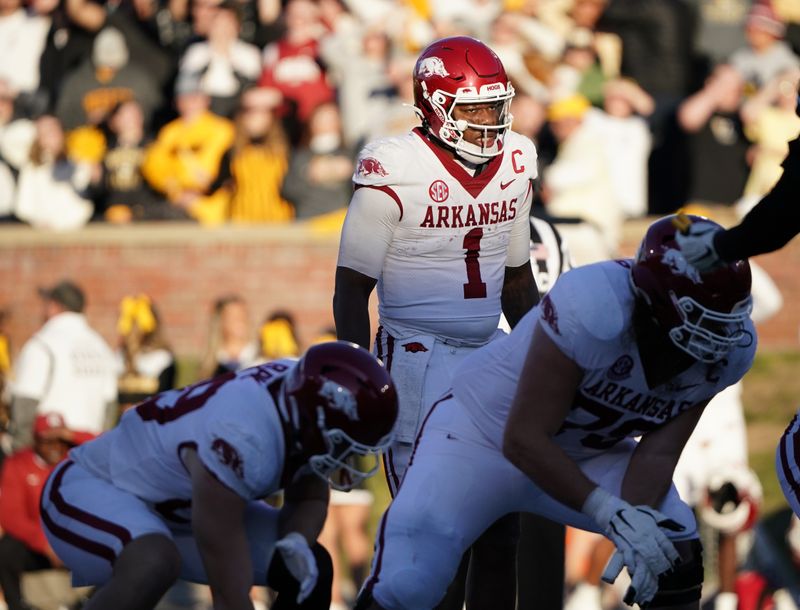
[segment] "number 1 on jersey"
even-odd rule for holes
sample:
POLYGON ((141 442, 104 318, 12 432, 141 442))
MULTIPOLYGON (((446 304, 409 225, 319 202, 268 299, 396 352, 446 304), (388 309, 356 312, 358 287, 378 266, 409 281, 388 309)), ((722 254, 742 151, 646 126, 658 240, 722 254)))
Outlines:
POLYGON ((465 260, 468 282, 463 285, 465 299, 480 298, 486 298, 487 294, 486 284, 482 280, 480 272, 480 265, 479 261, 480 249, 480 242, 483 236, 483 228, 478 227, 470 230, 465 236, 463 242, 463 247, 465 250, 465 260))

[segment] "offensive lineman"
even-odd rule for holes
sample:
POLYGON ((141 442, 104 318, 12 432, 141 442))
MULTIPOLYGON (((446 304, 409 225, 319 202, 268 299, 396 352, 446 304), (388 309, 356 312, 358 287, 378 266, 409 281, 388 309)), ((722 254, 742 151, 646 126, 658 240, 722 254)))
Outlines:
POLYGON ((470 355, 453 375, 453 389, 438 400, 424 421, 403 485, 381 520, 371 575, 362 590, 357 609, 431 609, 441 597, 463 551, 490 522, 512 511, 530 511, 579 528, 605 533, 618 547, 604 578, 613 580, 625 564, 633 579, 626 603, 685 609, 698 609, 703 576, 701 550, 691 509, 681 501, 671 481, 674 466, 706 403, 720 390, 738 380, 750 366, 755 350, 755 330, 750 318, 750 273, 747 261, 738 261, 702 275, 686 263, 676 242, 670 216, 651 225, 634 260, 607 261, 574 269, 563 275, 540 304, 509 335, 470 355))
MULTIPOLYGON (((538 299, 529 259, 529 216, 537 159, 533 141, 509 129, 512 118, 508 110, 514 90, 498 57, 482 42, 465 36, 437 40, 420 54, 413 73, 415 106, 423 124, 404 136, 385 138, 368 144, 361 152, 353 178, 355 188, 341 236, 333 308, 338 338, 370 346, 369 296, 377 284, 379 323, 375 346, 378 357, 385 361, 397 386, 400 406, 395 442, 384 458, 390 493, 397 494, 426 405, 449 387, 452 371, 472 351, 503 335, 497 325, 502 311, 513 327, 538 299)), ((512 515, 499 523, 475 546, 471 572, 486 581, 468 588, 472 608, 515 608, 514 555, 517 521, 512 515)), ((453 599, 453 607, 461 608, 462 600, 453 599)))
POLYGON ((88 602, 87 610, 151 610, 177 578, 210 585, 216 610, 254 610, 249 594, 252 585, 268 585, 280 593, 272 608, 329 610, 332 572, 331 559, 323 547, 315 542, 325 520, 329 483, 344 490, 378 470, 377 453, 388 446, 397 412, 396 392, 387 371, 368 351, 347 342, 328 342, 311 347, 299 361, 279 360, 224 375, 177 390, 163 392, 127 411, 116 428, 76 449, 51 473, 42 495, 42 519, 50 545, 72 572, 74 585, 103 585, 88 602), (285 505, 278 510, 259 500, 283 488, 285 505), (360 471, 352 460, 360 456, 372 456, 375 468, 360 471))

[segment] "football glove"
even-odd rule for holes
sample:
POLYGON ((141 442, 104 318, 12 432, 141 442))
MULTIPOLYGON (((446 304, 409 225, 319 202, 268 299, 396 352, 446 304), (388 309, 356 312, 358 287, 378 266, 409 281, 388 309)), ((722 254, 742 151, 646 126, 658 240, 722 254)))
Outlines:
POLYGON ((318 570, 315 558, 305 538, 297 532, 291 532, 276 542, 276 548, 280 553, 287 568, 300 585, 299 592, 296 600, 299 605, 308 597, 315 587, 318 576, 318 570))
POLYGON ((679 532, 686 528, 653 509, 645 505, 634 506, 598 487, 588 496, 582 511, 592 518, 617 548, 603 575, 603 580, 613 583, 624 565, 631 575, 631 585, 624 597, 627 604, 637 603, 642 605, 652 600, 658 591, 658 576, 667 572, 680 561, 680 555, 661 528, 679 532))
POLYGON ((704 223, 702 224, 690 224, 682 230, 676 232, 675 238, 685 259, 700 272, 708 271, 723 264, 715 248, 714 239, 719 229, 711 225, 704 223))

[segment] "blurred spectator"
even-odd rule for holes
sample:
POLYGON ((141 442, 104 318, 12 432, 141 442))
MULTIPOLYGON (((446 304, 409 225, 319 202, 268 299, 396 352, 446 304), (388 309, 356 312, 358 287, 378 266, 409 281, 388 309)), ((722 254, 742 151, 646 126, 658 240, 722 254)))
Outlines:
MULTIPOLYGON (((10 313, 8 309, 0 308, 0 442, 7 440, 5 433, 8 429, 10 420, 10 388, 13 373, 11 355, 11 348, 8 330, 8 321, 10 317, 10 313)), ((0 462, 6 453, 0 444, 0 462)))
POLYGON ((176 62, 175 49, 183 44, 183 37, 177 22, 181 0, 167 2, 161 7, 151 0, 133 0, 129 2, 97 2, 93 0, 64 0, 67 16, 74 29, 81 29, 91 34, 95 35, 108 27, 116 29, 123 35, 125 44, 134 60, 147 69, 147 73, 156 84, 158 89, 162 90, 174 73, 176 62))
POLYGON ((236 132, 232 147, 226 151, 221 160, 219 174, 210 188, 213 195, 199 199, 194 214, 201 222, 212 224, 228 221, 241 223, 286 222, 293 218, 293 209, 282 197, 280 191, 288 163, 288 146, 283 129, 276 116, 276 108, 280 101, 280 95, 275 89, 253 87, 243 93, 235 124, 236 132))
POLYGON ((299 357, 301 353, 294 316, 290 312, 283 310, 276 310, 267 316, 259 331, 260 345, 260 358, 266 361, 287 358, 299 357))
POLYGON ((608 160, 605 155, 597 154, 605 146, 599 134, 585 123, 586 114, 590 107, 589 101, 584 97, 576 95, 553 102, 548 109, 548 118, 553 132, 559 144, 557 154, 552 164, 543 171, 543 194, 548 214, 555 217, 558 230, 569 244, 576 264, 580 265, 611 258, 615 255, 621 234, 622 210, 615 197, 608 160))
POLYGON ((516 21, 518 33, 532 48, 538 54, 545 60, 554 63, 561 57, 565 43, 564 35, 544 20, 541 14, 542 4, 541 0, 522 0, 517 8, 512 13, 516 21))
POLYGON ((284 35, 278 41, 267 46, 264 50, 264 68, 258 85, 277 88, 283 95, 289 106, 287 110, 289 123, 298 126, 290 129, 290 139, 294 142, 299 132, 297 131, 308 119, 313 109, 321 103, 332 100, 334 92, 328 81, 319 56, 319 41, 325 31, 317 4, 309 0, 289 0, 285 7, 283 15, 286 30, 284 35))
POLYGON ((651 145, 651 135, 646 121, 643 117, 649 116, 654 110, 654 100, 634 82, 626 79, 607 81, 603 90, 603 111, 591 108, 587 116, 587 122, 591 128, 597 130, 604 143, 604 153, 608 159, 615 196, 619 206, 626 217, 633 218, 641 217, 647 214, 647 168, 651 145))
POLYGON ((332 585, 330 610, 347 610, 351 606, 346 602, 353 599, 360 588, 368 572, 372 543, 367 528, 374 497, 371 491, 362 488, 344 492, 335 490, 331 491, 327 517, 318 541, 327 549, 331 556, 334 576, 332 585))
POLYGON ((255 46, 239 40, 242 15, 239 0, 225 0, 217 6, 209 27, 207 40, 196 42, 188 47, 180 62, 179 75, 201 74, 200 81, 202 90, 211 97, 211 111, 222 116, 231 117, 236 107, 241 90, 258 80, 261 72, 261 55, 259 49, 255 46))
POLYGON ((509 13, 501 13, 492 21, 488 44, 501 60, 508 76, 512 81, 515 87, 528 95, 547 100, 548 92, 544 82, 530 71, 527 64, 527 58, 529 54, 529 47, 519 33, 519 21, 516 15, 509 13))
POLYGON ((30 149, 36 135, 36 127, 30 119, 20 116, 17 110, 18 93, 8 81, 0 76, 0 163, 5 164, 14 174, 28 160, 30 149))
POLYGON ((784 610, 800 607, 800 519, 788 508, 783 508, 761 518, 755 525, 753 542, 743 563, 736 585, 740 610, 759 610, 773 607, 777 610, 784 610))
POLYGON ((341 112, 344 129, 342 134, 347 145, 354 148, 362 145, 375 121, 379 120, 387 105, 387 100, 394 96, 393 86, 388 68, 391 55, 391 42, 383 28, 376 24, 363 31, 359 30, 354 32, 349 28, 343 28, 324 37, 321 43, 320 53, 325 62, 330 80, 337 88, 337 98, 341 112))
POLYGON ((65 3, 60 0, 29 0, 27 9, 45 23, 45 40, 38 64, 39 82, 37 91, 30 95, 24 95, 20 103, 22 115, 34 118, 43 112, 52 112, 55 107, 55 101, 64 77, 75 69, 91 52, 93 35, 75 26, 68 18, 65 3))
POLYGON ((603 98, 603 87, 605 80, 594 45, 594 35, 589 29, 579 28, 572 31, 567 38, 561 61, 553 72, 551 86, 553 100, 579 94, 585 97, 594 105, 601 105, 603 98))
POLYGON ((65 78, 56 105, 56 113, 68 131, 84 124, 98 125, 107 118, 113 109, 121 103, 135 98, 142 106, 146 123, 149 123, 155 110, 161 103, 161 95, 158 84, 152 74, 131 58, 124 36, 116 28, 106 27, 95 37, 91 57, 86 59, 65 78))
POLYGON ((174 388, 176 377, 176 361, 172 350, 164 335, 160 317, 155 306, 146 294, 126 296, 121 300, 117 328, 119 340, 118 363, 121 374, 118 382, 119 400, 122 410, 127 406, 139 402, 156 393, 174 388))
POLYGON ((675 115, 677 106, 693 87, 695 67, 694 45, 695 35, 695 18, 691 7, 685 2, 665 2, 661 0, 615 0, 608 4, 598 24, 598 29, 617 34, 621 40, 622 52, 620 76, 632 79, 654 98, 655 108, 648 121, 653 138, 653 145, 648 167, 648 191, 649 213, 654 214, 670 213, 685 203, 687 175, 685 138, 676 121, 675 115))
POLYGON ((727 62, 733 52, 745 45, 744 25, 747 14, 752 2, 748 0, 690 0, 689 4, 693 6, 697 19, 697 27, 695 41, 695 49, 699 64, 698 69, 703 76, 709 73, 717 64, 727 62))
POLYGON ((729 65, 721 64, 714 70, 702 89, 684 100, 678 108, 678 122, 689 135, 690 170, 688 202, 729 204, 741 197, 747 174, 746 154, 748 146, 739 112, 743 99, 744 82, 740 73, 729 65))
POLYGON ((781 74, 770 82, 742 106, 741 113, 746 135, 753 145, 749 152, 750 162, 750 172, 744 188, 744 196, 736 207, 741 216, 770 191, 780 177, 783 171, 781 164, 788 152, 788 144, 800 131, 800 120, 795 111, 797 100, 797 85, 800 80, 800 70, 794 69, 781 74))
POLYGON ((49 25, 47 20, 26 11, 21 0, 3 0, 0 4, 0 55, 3 59, 0 63, 0 78, 6 79, 15 90, 25 92, 34 92, 39 84, 39 61, 42 54, 49 25))
POLYGON ((785 25, 775 12, 769 0, 759 0, 754 3, 747 16, 745 26, 747 46, 736 51, 731 56, 729 62, 741 75, 745 83, 747 95, 751 95, 787 70, 800 67, 800 59, 783 39, 785 34, 785 25))
POLYGON ((110 426, 116 415, 117 378, 113 352, 101 336, 91 328, 84 314, 85 299, 84 292, 71 280, 63 280, 50 287, 38 290, 42 300, 44 324, 23 346, 15 366, 15 378, 12 388, 12 440, 15 449, 31 446, 35 414, 55 412, 63 417, 67 427, 72 431, 76 442, 82 442, 99 434, 110 426))
POLYGON ((342 139, 342 128, 338 108, 334 103, 326 103, 317 107, 310 117, 306 136, 303 143, 293 151, 282 191, 283 196, 293 205, 297 220, 315 217, 346 208, 352 193, 351 179, 354 168, 351 151, 345 148, 342 139))
POLYGON ((220 162, 224 153, 234 141, 234 126, 229 120, 218 116, 209 111, 210 98, 202 89, 198 77, 194 75, 184 74, 177 81, 175 86, 176 102, 179 116, 161 129, 155 141, 148 150, 141 168, 143 175, 153 188, 166 195, 170 202, 194 217, 201 213, 200 198, 208 193, 220 169, 220 162))
POLYGON ((31 148, 29 161, 21 168, 18 180, 15 213, 18 218, 37 228, 57 230, 68 230, 80 228, 91 218, 94 207, 86 195, 91 177, 91 167, 87 164, 74 162, 66 157, 64 133, 59 121, 55 116, 45 115, 36 120, 36 138, 31 148))
POLYGON ((413 107, 413 70, 417 58, 411 55, 400 54, 391 58, 387 71, 387 75, 393 87, 393 97, 384 98, 384 105, 379 116, 374 117, 369 127, 367 140, 394 135, 399 135, 410 131, 420 123, 413 107))
POLYGON ((199 375, 202 380, 230 371, 234 371, 249 367, 258 362, 260 348, 258 342, 254 340, 248 306, 241 296, 233 294, 220 297, 213 304, 210 320, 206 353, 201 363, 199 375))
POLYGON ((39 414, 35 420, 33 430, 33 447, 19 450, 4 461, 0 475, 0 487, 2 491, 0 498, 0 524, 3 534, 0 540, 0 584, 8 610, 32 610, 30 606, 23 601, 21 589, 22 573, 62 567, 62 563, 48 543, 40 522, 39 500, 47 477, 53 469, 66 455, 74 440, 70 431, 66 428, 63 417, 56 412, 39 414))
POLYGON ((133 221, 164 220, 179 220, 188 218, 188 214, 182 209, 169 204, 162 196, 153 191, 142 174, 142 166, 151 139, 146 131, 141 107, 135 99, 121 104, 112 111, 106 123, 105 151, 102 157, 101 170, 92 186, 92 194, 105 220, 115 223, 125 223, 133 221))

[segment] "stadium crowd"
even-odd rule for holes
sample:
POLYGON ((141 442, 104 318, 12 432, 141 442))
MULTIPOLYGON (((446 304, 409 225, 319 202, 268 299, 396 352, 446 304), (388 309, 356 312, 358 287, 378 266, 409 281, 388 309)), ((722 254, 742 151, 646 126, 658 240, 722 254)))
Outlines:
POLYGON ((516 90, 514 129, 535 139, 539 150, 541 187, 537 202, 551 215, 586 221, 568 230, 592 236, 585 257, 598 258, 615 249, 624 218, 671 212, 690 200, 727 204, 756 199, 773 184, 788 136, 800 123, 791 111, 792 86, 800 66, 800 10, 794 2, 687 0, 676 2, 609 0, 408 0, 142 0, 98 2, 94 0, 7 0, 0 8, 3 65, 0 69, 0 218, 58 230, 77 228, 91 221, 125 223, 140 220, 190 220, 206 224, 282 222, 330 214, 336 219, 348 203, 354 156, 365 141, 406 131, 418 122, 412 109, 411 68, 418 52, 434 39, 458 33, 483 39, 499 55, 516 90))
MULTIPOLYGON (((75 230, 91 222, 281 223, 317 219, 339 230, 349 201, 358 150, 376 138, 404 133, 420 122, 413 109, 412 69, 420 51, 433 40, 451 35, 474 35, 498 54, 515 88, 513 129, 537 143, 539 179, 533 210, 555 222, 578 265, 615 257, 625 219, 670 213, 690 203, 731 205, 742 215, 775 185, 790 142, 800 129, 795 107, 800 69, 800 3, 788 0, 171 0, 0 0, 0 221, 59 231, 75 230)), ((67 393, 86 381, 41 375, 48 354, 36 352, 36 337, 15 359, 3 339, 3 318, 0 312, 0 380, 8 381, 3 394, 17 418, 6 438, 0 514, 0 581, 10 610, 26 607, 18 587, 21 572, 63 567, 39 531, 17 534, 4 503, 22 498, 5 492, 13 465, 36 468, 36 491, 66 448, 113 426, 123 409, 176 383, 176 361, 154 305, 146 295, 129 295, 120 304, 117 345, 107 346, 81 317, 85 297, 79 285, 67 280, 42 290, 46 322, 37 335, 53 341, 86 341, 92 413, 44 418, 45 383, 58 382, 67 393)), ((220 296, 211 306, 207 353, 200 358, 199 379, 302 352, 289 311, 266 312, 256 332, 246 301, 234 294, 220 296)), ((770 587, 787 589, 783 604, 800 604, 800 527, 782 521, 755 528, 755 542, 745 564, 762 579, 737 588, 742 609, 752 591, 770 587)), ((366 574, 365 526, 368 491, 349 502, 341 496, 324 536, 331 546, 339 535, 356 587, 366 574)), ((207 602, 201 592, 175 589, 165 604, 195 608, 207 602)), ((567 579, 577 592, 590 570, 587 550, 567 579)), ((353 596, 341 582, 334 587, 334 601, 342 609, 353 596)), ((38 503, 26 499, 24 513, 38 523, 38 503)), ((606 608, 620 601, 605 591, 606 608)))

